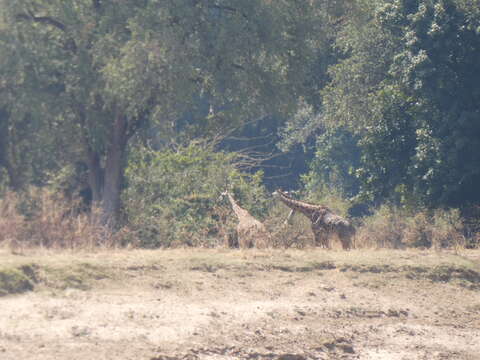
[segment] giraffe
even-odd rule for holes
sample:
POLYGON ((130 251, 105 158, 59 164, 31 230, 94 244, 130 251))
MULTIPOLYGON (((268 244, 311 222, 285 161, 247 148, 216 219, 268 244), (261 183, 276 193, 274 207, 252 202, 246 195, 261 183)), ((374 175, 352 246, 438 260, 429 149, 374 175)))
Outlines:
POLYGON ((262 248, 266 248, 270 240, 270 234, 266 229, 263 223, 254 218, 248 211, 239 206, 231 194, 227 190, 221 194, 221 198, 227 197, 239 222, 236 229, 238 238, 239 248, 249 248, 253 247, 262 248))
POLYGON ((321 205, 316 205, 293 199, 279 189, 272 194, 292 209, 286 220, 287 223, 296 211, 300 212, 306 216, 311 222, 311 228, 314 235, 315 245, 330 248, 330 244, 329 239, 332 234, 337 234, 341 242, 343 249, 348 250, 352 245, 352 237, 355 233, 355 229, 349 221, 340 216, 333 213, 328 207, 321 205))

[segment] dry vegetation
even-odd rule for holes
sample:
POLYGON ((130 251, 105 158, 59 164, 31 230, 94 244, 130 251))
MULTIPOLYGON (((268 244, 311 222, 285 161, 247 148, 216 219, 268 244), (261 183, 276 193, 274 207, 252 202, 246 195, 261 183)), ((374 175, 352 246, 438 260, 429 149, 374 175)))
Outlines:
MULTIPOLYGON (((81 203, 74 199, 67 199, 47 189, 31 188, 28 192, 20 194, 8 192, 0 199, 0 244, 11 249, 12 253, 19 254, 26 249, 46 248, 57 249, 85 250, 108 249, 124 247, 151 247, 142 237, 145 230, 156 232, 156 238, 172 229, 184 228, 187 222, 196 222, 190 218, 180 219, 172 216, 159 222, 133 230, 126 226, 115 232, 93 220, 96 214, 82 211, 81 203)), ((426 211, 410 212, 390 206, 383 206, 371 216, 359 220, 355 219, 357 229, 354 241, 357 248, 424 248, 449 249, 478 248, 480 243, 480 233, 471 230, 480 228, 477 224, 469 224, 469 232, 464 225, 464 221, 457 210, 438 210, 432 213, 426 211)), ((197 224, 187 231, 177 231, 167 243, 158 242, 155 247, 173 247, 192 246, 203 247, 238 246, 238 241, 235 237, 238 220, 231 212, 230 208, 216 204, 211 212, 203 215, 204 227, 197 224)), ((279 248, 302 248, 313 245, 313 237, 309 220, 301 215, 296 215, 291 224, 284 224, 289 209, 282 205, 277 204, 269 209, 265 217, 264 222, 271 235, 268 247, 279 248)))
POLYGON ((90 220, 95 217, 81 211, 78 201, 67 201, 62 197, 50 191, 35 188, 31 188, 29 192, 20 195, 12 192, 7 192, 0 201, 0 244, 9 247, 13 253, 20 253, 27 248, 55 248, 82 249, 96 249, 104 247, 109 248, 121 243, 120 239, 124 232, 114 234, 105 227, 90 220))
MULTIPOLYGON (((23 194, 7 193, 0 201, 0 244, 9 248, 14 253, 22 253, 23 249, 42 248, 84 250, 125 247, 141 247, 143 243, 138 234, 127 227, 115 232, 91 220, 96 217, 82 211, 77 201, 67 200, 51 191, 32 188, 29 192, 23 194)), ((391 207, 382 207, 374 215, 357 222, 357 233, 354 240, 356 248, 404 248, 409 247, 432 248, 475 248, 479 246, 480 235, 471 232, 467 240, 464 235, 465 231, 462 219, 456 211, 438 211, 431 215, 424 212, 409 214, 391 207)), ((270 208, 269 212, 264 221, 272 236, 269 246, 276 248, 301 248, 314 245, 309 220, 300 215, 295 216, 291 224, 283 223, 287 216, 287 208, 278 205, 270 208)), ((189 232, 177 234, 176 240, 164 245, 171 247, 191 246, 195 244, 201 247, 238 246, 238 241, 235 237, 235 230, 238 220, 230 213, 228 208, 216 205, 214 213, 218 219, 213 233, 210 225, 204 229, 200 227, 196 233, 189 232)), ((157 226, 159 230, 177 227, 173 218, 157 226)))
POLYGON ((412 250, 378 250, 328 251, 309 248, 305 250, 226 250, 188 249, 166 250, 106 250, 94 252, 49 251, 45 250, 25 251, 24 256, 15 256, 6 251, 0 252, 0 290, 4 296, 0 298, 0 359, 147 359, 400 359, 479 359, 480 348, 480 251, 467 249, 459 253, 412 250))

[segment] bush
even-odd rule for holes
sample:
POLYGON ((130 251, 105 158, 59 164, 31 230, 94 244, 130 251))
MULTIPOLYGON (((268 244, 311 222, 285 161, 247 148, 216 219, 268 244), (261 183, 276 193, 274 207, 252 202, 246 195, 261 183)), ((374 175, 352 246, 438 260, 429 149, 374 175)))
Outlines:
POLYGON ((466 243, 463 233, 464 228, 463 221, 460 215, 460 211, 457 209, 450 209, 448 210, 436 210, 433 217, 433 223, 431 229, 432 239, 431 244, 437 248, 452 247, 456 248, 461 247, 465 247, 466 243))
POLYGON ((355 239, 356 247, 368 247, 391 248, 400 248, 404 246, 403 241, 403 237, 405 226, 405 218, 399 209, 391 206, 385 205, 381 207, 371 216, 364 218, 363 222, 357 230, 355 239))
POLYGON ((266 198, 264 189, 261 183, 262 173, 250 174, 241 170, 242 158, 239 154, 214 151, 213 145, 205 143, 194 143, 174 150, 156 151, 145 147, 134 152, 130 158, 126 173, 127 187, 123 194, 124 211, 130 227, 138 241, 138 246, 152 248, 184 245, 193 246, 217 246, 225 242, 232 244, 237 220, 233 217, 230 205, 224 201, 219 201, 219 195, 227 189, 233 193, 237 202, 254 216, 261 217, 266 211, 266 198))
POLYGON ((463 233, 463 222, 458 209, 450 209, 446 210, 438 209, 432 212, 424 210, 412 212, 394 206, 384 205, 377 210, 373 215, 364 219, 363 223, 357 231, 357 246, 364 247, 386 247, 390 248, 419 247, 428 248, 432 247, 439 248, 456 248, 460 246, 465 246, 465 239, 463 233))
POLYGON ((289 247, 301 248, 314 245, 313 235, 311 229, 311 224, 309 219, 299 213, 295 215, 288 224, 285 222, 291 209, 282 204, 276 203, 269 211, 269 213, 265 221, 265 225, 272 235, 272 247, 291 248, 289 247))
POLYGON ((432 219, 426 211, 420 211, 410 216, 404 215, 403 217, 404 225, 402 237, 402 241, 406 246, 413 247, 417 247, 428 248, 432 246, 432 219))

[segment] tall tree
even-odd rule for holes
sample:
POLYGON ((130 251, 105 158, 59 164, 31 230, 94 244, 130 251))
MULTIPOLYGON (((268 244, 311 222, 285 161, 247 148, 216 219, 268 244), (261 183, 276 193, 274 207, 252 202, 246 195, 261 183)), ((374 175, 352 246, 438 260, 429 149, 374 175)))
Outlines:
POLYGON ((480 15, 479 1, 467 2, 456 0, 419 1, 404 0, 400 6, 385 5, 379 14, 380 25, 392 34, 401 34, 403 47, 395 56, 391 72, 406 95, 415 100, 410 111, 415 116, 416 138, 417 143, 410 170, 413 181, 415 193, 429 206, 462 206, 480 203, 480 191, 477 185, 480 180, 480 159, 478 155, 480 144, 480 15))
POLYGON ((40 107, 43 92, 49 90, 37 86, 36 77, 32 70, 34 59, 27 56, 22 43, 17 40, 11 30, 0 15, 0 167, 5 178, 0 181, 7 184, 12 189, 16 191, 21 190, 29 183, 42 184, 45 180, 45 169, 52 170, 56 167, 57 160, 48 154, 56 142, 51 138, 48 130, 38 114, 40 107))
POLYGON ((171 127, 182 114, 196 106, 198 97, 208 99, 210 111, 207 118, 221 124, 261 115, 288 112, 296 103, 295 89, 303 86, 302 75, 292 69, 311 48, 308 37, 298 32, 307 30, 300 27, 299 16, 309 11, 309 4, 298 4, 287 1, 275 2, 260 0, 215 2, 192 0, 145 1, 129 0, 120 2, 113 0, 36 1, 28 0, 10 1, 2 0, 0 4, 4 9, 10 27, 34 60, 31 70, 45 88, 61 90, 42 100, 45 117, 56 123, 55 129, 88 165, 90 185, 94 203, 101 208, 101 221, 113 224, 119 208, 126 153, 129 141, 147 121, 161 123, 163 128, 171 127))
POLYGON ((357 11, 349 18, 336 43, 346 56, 329 70, 333 79, 323 92, 323 109, 317 121, 325 126, 336 127, 346 125, 358 136, 361 159, 355 173, 362 183, 361 190, 365 197, 378 202, 388 199, 404 200, 408 197, 416 202, 430 207, 447 206, 462 206, 480 202, 480 193, 474 185, 480 178, 480 163, 477 154, 480 145, 479 110, 479 62, 480 46, 478 1, 468 2, 457 0, 417 0, 381 1, 359 0, 357 11))

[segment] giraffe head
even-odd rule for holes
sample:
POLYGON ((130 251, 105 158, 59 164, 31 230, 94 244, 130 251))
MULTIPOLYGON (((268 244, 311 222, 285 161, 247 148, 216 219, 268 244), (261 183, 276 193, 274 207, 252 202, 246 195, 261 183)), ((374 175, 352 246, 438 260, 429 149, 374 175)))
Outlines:
POLYGON ((281 194, 285 194, 289 193, 287 191, 283 191, 283 190, 279 188, 275 190, 272 194, 272 195, 274 198, 278 198, 281 194))
POLYGON ((218 200, 221 201, 226 197, 227 197, 229 193, 228 190, 226 190, 222 192, 219 197, 218 200))
POLYGON ((272 194, 272 196, 275 200, 276 199, 280 198, 280 195, 284 195, 291 196, 291 193, 292 195, 293 191, 284 191, 280 189, 276 189, 272 194))

